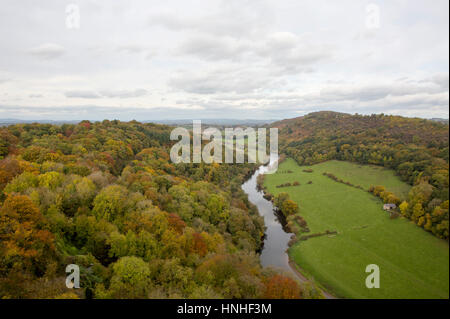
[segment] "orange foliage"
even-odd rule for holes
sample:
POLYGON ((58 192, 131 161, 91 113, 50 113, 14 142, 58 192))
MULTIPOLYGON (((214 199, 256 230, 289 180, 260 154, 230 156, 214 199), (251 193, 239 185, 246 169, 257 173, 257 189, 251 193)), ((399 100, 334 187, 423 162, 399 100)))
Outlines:
POLYGON ((19 175, 23 171, 20 165, 19 161, 12 157, 8 157, 0 161, 0 189, 3 189, 9 181, 10 181, 17 175, 19 175))
POLYGON ((22 260, 22 264, 25 268, 29 269, 33 268, 41 273, 43 272, 47 265, 47 256, 52 255, 55 249, 54 244, 54 236, 49 231, 45 229, 45 220, 43 216, 28 196, 20 195, 10 195, 5 201, 0 211, 0 255, 7 266, 12 264, 19 259, 22 260))
POLYGON ((264 298, 271 299, 300 299, 300 290, 298 284, 292 279, 288 277, 281 275, 274 275, 268 279, 265 283, 265 289, 264 298))
POLYGON ((200 256, 202 257, 206 255, 207 251, 207 246, 205 241, 201 234, 197 233, 194 233, 193 235, 192 246, 192 252, 196 253, 200 256))
POLYGON ((183 230, 186 226, 185 222, 176 214, 174 213, 170 213, 168 217, 168 220, 169 224, 177 233, 182 234, 183 230))

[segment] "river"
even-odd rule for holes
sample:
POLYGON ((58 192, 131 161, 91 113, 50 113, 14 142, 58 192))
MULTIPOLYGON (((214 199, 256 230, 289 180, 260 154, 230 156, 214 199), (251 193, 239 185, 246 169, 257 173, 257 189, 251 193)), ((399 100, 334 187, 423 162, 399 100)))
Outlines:
MULTIPOLYGON (((288 233, 283 227, 271 201, 268 200, 263 197, 263 192, 258 190, 257 185, 257 177, 261 174, 263 174, 268 171, 268 166, 260 166, 258 170, 242 185, 242 188, 248 196, 249 201, 257 207, 260 215, 263 216, 266 228, 265 236, 262 250, 260 256, 260 262, 263 267, 274 267, 285 271, 291 274, 301 282, 307 282, 309 280, 294 268, 290 266, 289 257, 287 251, 289 242, 293 233, 288 233)), ((335 297, 326 291, 322 290, 324 297, 328 299, 335 299, 335 297)))
POLYGON ((260 166, 258 170, 253 174, 251 178, 242 185, 244 192, 248 195, 249 201, 257 207, 260 215, 263 216, 266 228, 265 237, 263 247, 261 252, 260 259, 262 266, 266 267, 270 266, 283 269, 284 270, 291 273, 295 273, 289 265, 289 258, 287 253, 288 243, 293 234, 285 231, 276 214, 273 205, 271 201, 267 200, 263 197, 263 192, 257 189, 257 176, 267 171, 267 166, 260 166))

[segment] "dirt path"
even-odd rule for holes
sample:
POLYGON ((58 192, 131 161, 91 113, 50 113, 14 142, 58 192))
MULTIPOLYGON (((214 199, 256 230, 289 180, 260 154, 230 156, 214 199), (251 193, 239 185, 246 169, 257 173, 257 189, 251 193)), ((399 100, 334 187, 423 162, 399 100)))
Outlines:
MULTIPOLYGON (((293 260, 289 260, 289 264, 292 270, 297 276, 299 278, 300 282, 311 282, 311 280, 304 276, 297 268, 298 267, 293 260)), ((338 298, 334 296, 328 292, 320 288, 319 288, 326 299, 336 299, 338 298)))

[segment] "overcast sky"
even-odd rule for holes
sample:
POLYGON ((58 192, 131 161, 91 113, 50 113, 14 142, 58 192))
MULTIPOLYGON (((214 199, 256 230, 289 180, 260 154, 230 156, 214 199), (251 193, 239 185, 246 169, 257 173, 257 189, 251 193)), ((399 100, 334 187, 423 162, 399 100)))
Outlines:
POLYGON ((396 0, 378 1, 348 0, 236 0, 124 1, 0 0, 0 118, 75 120, 87 119, 94 120, 111 119, 132 120, 204 118, 275 119, 297 117, 313 111, 328 110, 363 114, 380 113, 422 117, 449 117, 449 0, 416 1, 396 0))

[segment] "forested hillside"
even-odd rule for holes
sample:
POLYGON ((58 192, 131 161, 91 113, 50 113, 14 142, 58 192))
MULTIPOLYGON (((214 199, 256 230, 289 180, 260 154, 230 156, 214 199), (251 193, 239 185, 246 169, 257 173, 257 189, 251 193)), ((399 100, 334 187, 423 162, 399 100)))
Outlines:
POLYGON ((393 202, 399 205, 402 214, 438 237, 448 239, 449 233, 448 211, 449 203, 449 130, 448 124, 415 118, 406 118, 397 116, 375 115, 365 116, 331 112, 316 112, 302 117, 280 121, 270 126, 280 128, 280 151, 295 159, 299 165, 309 165, 333 159, 349 161, 365 164, 372 164, 394 169, 401 179, 413 186, 407 197, 402 198, 385 190, 384 185, 373 185, 370 190, 387 202, 393 202))
POLYGON ((256 252, 260 249, 264 230, 263 221, 240 188, 241 181, 256 168, 248 164, 234 165, 172 164, 168 155, 171 143, 169 137, 171 128, 167 126, 105 120, 94 123, 84 121, 76 125, 19 124, 0 129, 0 298, 262 298, 303 298, 319 296, 314 289, 299 286, 297 282, 273 271, 261 269, 256 252), (81 289, 67 289, 65 285, 65 266, 76 263, 81 269, 81 289))

